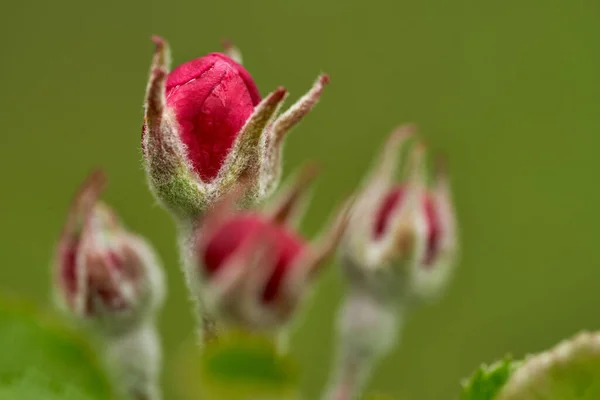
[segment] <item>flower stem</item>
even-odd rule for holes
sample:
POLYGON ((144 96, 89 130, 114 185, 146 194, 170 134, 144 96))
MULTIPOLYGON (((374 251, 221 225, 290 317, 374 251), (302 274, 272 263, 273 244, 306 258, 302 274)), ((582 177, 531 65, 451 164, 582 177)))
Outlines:
POLYGON ((101 353, 104 357, 109 372, 118 389, 132 400, 158 400, 162 398, 159 386, 159 376, 162 358, 160 343, 158 333, 154 321, 143 321, 140 325, 128 331, 113 335, 101 337, 101 353))
POLYGON ((390 305, 359 290, 354 289, 349 292, 339 311, 338 334, 338 349, 330 385, 323 398, 325 400, 351 400, 357 398, 375 366, 380 358, 393 348, 396 342, 399 325, 402 315, 399 307, 390 305))

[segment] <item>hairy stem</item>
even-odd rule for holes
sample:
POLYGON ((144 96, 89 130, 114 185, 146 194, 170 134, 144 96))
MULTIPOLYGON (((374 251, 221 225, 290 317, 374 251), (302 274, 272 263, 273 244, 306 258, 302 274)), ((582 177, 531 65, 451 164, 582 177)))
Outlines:
POLYGON ((324 400, 349 400, 356 399, 359 395, 379 359, 392 349, 397 340, 399 324, 402 316, 401 311, 397 306, 393 306, 371 296, 357 289, 351 289, 339 310, 338 333, 338 345, 337 354, 329 387, 324 396, 324 400))
POLYGON ((154 321, 144 321, 142 324, 130 330, 117 335, 105 336, 101 338, 101 353, 104 357, 109 371, 115 383, 120 391, 133 400, 161 400, 162 396, 159 387, 159 377, 162 356, 158 333, 154 321))

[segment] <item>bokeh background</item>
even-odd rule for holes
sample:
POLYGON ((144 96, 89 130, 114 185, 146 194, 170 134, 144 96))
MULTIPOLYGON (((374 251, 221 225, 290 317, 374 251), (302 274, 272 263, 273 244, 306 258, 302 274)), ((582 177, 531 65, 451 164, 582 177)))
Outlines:
MULTIPOLYGON (((319 106, 288 139, 285 157, 286 176, 307 159, 318 160, 324 167, 303 231, 313 236, 342 197, 355 188, 386 134, 400 122, 417 121, 431 149, 449 154, 463 244, 462 259, 453 282, 443 300, 410 316, 399 348, 381 364, 370 387, 403 400, 435 400, 455 398, 460 380, 484 361, 541 350, 581 329, 600 329, 600 191, 598 183, 600 134, 600 3, 590 0, 509 0, 491 3, 473 0, 217 1, 32 0, 0 4, 0 246, 1 252, 0 289, 47 304, 49 296, 49 259, 69 201, 76 187, 91 168, 102 165, 111 177, 106 197, 131 228, 148 236, 159 250, 168 270, 170 296, 160 322, 167 353, 165 380, 169 399, 178 399, 170 372, 175 368, 177 350, 192 335, 193 325, 178 264, 173 225, 167 214, 156 205, 146 187, 139 144, 143 97, 152 50, 150 34, 163 34, 171 43, 176 64, 219 49, 222 37, 230 38, 243 49, 246 64, 264 94, 283 83, 294 98, 303 93, 322 70, 333 78, 319 106)), ((332 346, 335 309, 343 293, 336 264, 332 264, 320 283, 305 320, 294 339, 294 352, 305 371, 304 383, 308 399, 315 399, 326 380, 332 346)))

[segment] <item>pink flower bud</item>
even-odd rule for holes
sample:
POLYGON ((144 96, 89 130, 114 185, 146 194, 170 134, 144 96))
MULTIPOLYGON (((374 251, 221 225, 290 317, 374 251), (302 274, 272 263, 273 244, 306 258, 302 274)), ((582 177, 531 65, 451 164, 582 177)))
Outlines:
MULTIPOLYGON (((229 190, 244 176, 251 186, 250 197, 256 200, 268 195, 275 187, 280 175, 280 153, 284 135, 305 116, 316 103, 329 77, 321 75, 312 89, 287 111, 277 116, 288 92, 282 87, 262 98, 250 74, 237 62, 225 54, 212 53, 183 64, 169 72, 169 52, 167 42, 155 36, 156 48, 146 95, 146 108, 142 139, 145 164, 152 189, 163 204, 178 216, 186 219, 195 218, 214 200, 229 190)), ((226 51, 241 61, 241 53, 229 44, 226 51)))
POLYGON ((154 252, 144 239, 127 231, 112 211, 97 200, 105 184, 105 179, 103 173, 95 172, 85 181, 72 203, 66 223, 60 238, 55 259, 55 284, 57 296, 64 308, 78 319, 100 324, 106 330, 124 329, 147 315, 156 308, 162 300, 163 285, 161 272, 154 252))
POLYGON ((431 189, 425 186, 424 148, 418 143, 412 151, 407 180, 402 183, 393 182, 399 153, 414 129, 410 126, 403 126, 390 137, 382 153, 380 162, 368 179, 356 202, 342 248, 344 263, 350 278, 357 284, 375 286, 380 292, 382 286, 395 286, 387 290, 420 297, 427 297, 436 294, 447 280, 455 262, 457 247, 455 217, 445 170, 440 164, 435 181, 431 189), (386 266, 396 266, 395 280, 386 275, 385 282, 377 280, 375 271, 389 268, 386 266))
POLYGON ((233 206, 241 193, 238 189, 218 202, 203 219, 194 235, 194 278, 200 283, 196 292, 201 304, 209 308, 210 312, 226 323, 254 330, 264 330, 279 327, 290 319, 315 274, 323 262, 336 247, 345 226, 346 216, 345 208, 339 213, 333 226, 314 244, 307 243, 293 228, 292 220, 298 214, 305 189, 312 177, 312 172, 307 171, 269 207, 267 212, 249 211, 243 212, 235 211, 233 206))

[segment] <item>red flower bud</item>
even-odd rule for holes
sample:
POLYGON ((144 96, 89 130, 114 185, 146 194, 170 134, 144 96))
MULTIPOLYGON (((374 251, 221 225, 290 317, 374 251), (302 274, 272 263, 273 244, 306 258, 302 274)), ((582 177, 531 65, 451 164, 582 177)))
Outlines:
MULTIPOLYGON (((163 39, 155 37, 156 48, 146 98, 146 108, 142 139, 145 162, 151 186, 160 201, 178 216, 188 219, 195 218, 217 197, 231 189, 243 175, 251 184, 250 196, 256 199, 264 197, 274 189, 280 174, 280 152, 283 136, 306 115, 318 100, 329 77, 322 75, 311 90, 286 112, 276 117, 287 94, 285 89, 279 88, 262 100, 252 77, 240 64, 225 54, 212 53, 183 64, 168 73, 169 56, 168 47, 163 39)), ((241 60, 241 56, 235 47, 228 46, 228 53, 241 60)))
POLYGON ((307 171, 269 207, 269 212, 236 212, 233 206, 240 194, 239 190, 227 196, 207 213, 195 234, 193 275, 201 284, 197 291, 200 302, 209 308, 211 312, 227 323, 255 330, 275 328, 289 320, 301 299, 306 288, 324 260, 336 247, 345 226, 346 212, 342 211, 331 229, 315 245, 307 243, 291 226, 291 221, 298 212, 304 191, 313 174, 307 171))
POLYGON ((356 202, 342 248, 345 265, 350 277, 358 283, 364 284, 373 271, 389 265, 397 265, 401 273, 397 275, 400 282, 387 281, 386 285, 400 284, 394 290, 425 297, 436 293, 445 282, 454 264, 457 248, 455 220, 445 169, 440 164, 434 186, 426 189, 422 145, 417 145, 412 152, 407 181, 401 184, 393 182, 400 148, 405 145, 414 128, 410 126, 403 126, 390 137, 383 151, 380 162, 371 175, 356 202))
POLYGON ((104 324, 106 329, 123 329, 143 317, 156 307, 162 298, 162 276, 153 251, 143 239, 125 230, 115 214, 106 206, 97 201, 105 183, 105 179, 102 173, 96 172, 86 180, 72 203, 67 220, 59 241, 55 263, 57 294, 64 308, 79 319, 104 324))

